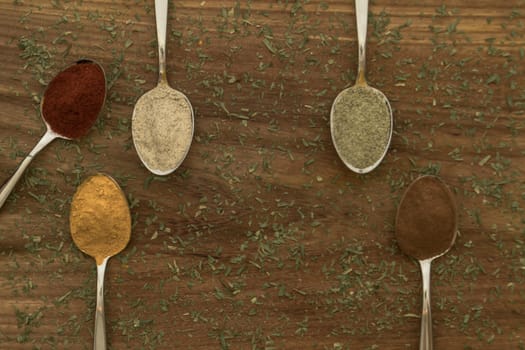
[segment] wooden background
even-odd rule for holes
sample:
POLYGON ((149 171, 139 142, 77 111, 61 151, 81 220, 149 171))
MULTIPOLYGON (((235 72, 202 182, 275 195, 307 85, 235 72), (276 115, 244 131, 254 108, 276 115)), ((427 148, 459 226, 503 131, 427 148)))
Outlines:
POLYGON ((131 141, 130 118, 136 98, 156 84, 156 52, 153 0, 94 0, 74 1, 0 0, 0 174, 6 179, 44 132, 37 105, 47 82, 66 65, 85 56, 102 63, 110 85, 106 107, 89 136, 75 142, 56 141, 39 154, 0 213, 0 349, 91 349, 95 295, 95 262, 74 248, 68 229, 69 202, 78 184, 90 174, 102 171, 116 178, 129 198, 134 219, 132 239, 126 250, 109 262, 106 278, 106 311, 110 349, 418 349, 421 277, 417 265, 398 250, 392 231, 397 203, 406 186, 420 174, 438 174, 453 188, 460 210, 460 236, 451 252, 433 264, 432 297, 435 349, 523 349, 525 345, 525 218, 524 213, 525 9, 523 0, 493 1, 374 1, 370 4, 368 59, 368 81, 387 95, 394 110, 395 130, 389 153, 380 167, 364 177, 349 172, 337 157, 329 133, 329 110, 336 93, 353 83, 358 62, 353 1, 186 0, 169 2, 168 67, 170 83, 188 96, 195 110, 196 134, 188 156, 176 173, 166 177, 153 177, 140 163, 131 141))

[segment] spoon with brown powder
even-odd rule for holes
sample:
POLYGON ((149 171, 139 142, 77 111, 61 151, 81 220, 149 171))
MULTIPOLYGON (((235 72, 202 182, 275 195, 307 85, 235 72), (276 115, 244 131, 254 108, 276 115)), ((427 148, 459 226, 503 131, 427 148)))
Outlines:
POLYGON ((430 284, 431 262, 435 259, 445 254, 453 245, 457 234, 457 209, 453 195, 445 184, 437 176, 422 176, 414 181, 408 188, 403 196, 397 212, 395 227, 395 235, 399 246, 404 253, 418 260, 422 272, 423 290, 420 343, 420 350, 429 350, 433 349, 432 336, 432 328, 430 294, 430 284))
POLYGON ((72 200, 70 215, 70 231, 74 242, 80 250, 95 259, 97 266, 97 295, 94 337, 94 350, 106 350, 106 337, 104 303, 104 278, 106 266, 109 258, 121 252, 129 242, 131 233, 131 217, 128 203, 124 194, 115 180, 106 175, 98 174, 85 180, 78 188, 72 200))
POLYGON ((368 0, 355 0, 359 57, 357 77, 355 85, 340 92, 335 99, 332 106, 330 116, 330 125, 333 144, 339 157, 350 170, 360 174, 371 172, 379 165, 385 156, 391 142, 393 126, 393 118, 390 103, 383 93, 367 84, 365 75, 366 57, 365 53, 366 49, 367 22, 368 16, 368 0))
POLYGON ((54 77, 45 90, 40 106, 41 114, 47 129, 41 139, 20 164, 14 173, 2 186, 0 190, 0 208, 4 204, 34 157, 43 149, 56 138, 60 138, 68 140, 76 139, 87 134, 95 122, 104 104, 106 93, 106 80, 103 68, 97 63, 91 60, 85 59, 76 62, 66 68, 54 77))

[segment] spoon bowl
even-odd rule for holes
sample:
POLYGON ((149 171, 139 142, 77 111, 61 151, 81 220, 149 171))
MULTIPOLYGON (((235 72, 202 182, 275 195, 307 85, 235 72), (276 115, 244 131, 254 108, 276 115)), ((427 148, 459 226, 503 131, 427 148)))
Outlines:
POLYGON ((399 205, 396 217, 395 234, 398 245, 405 254, 417 260, 421 269, 423 286, 423 294, 420 341, 420 350, 432 350, 432 329, 430 295, 430 284, 431 262, 449 251, 454 244, 457 234, 457 208, 452 194, 446 185, 437 176, 422 176, 413 182, 407 189, 399 205))
POLYGON ((365 77, 366 55, 366 40, 368 13, 368 0, 355 0, 359 55, 357 79, 355 85, 340 92, 333 102, 330 115, 330 125, 332 141, 339 157, 351 171, 361 174, 370 172, 378 166, 384 158, 388 150, 392 138, 393 122, 392 110, 389 101, 382 92, 368 85, 365 77))
POLYGON ((194 116, 192 107, 187 97, 181 92, 170 87, 167 81, 161 81, 157 86, 140 97, 135 105, 132 117, 132 128, 133 142, 139 158, 147 169, 155 175, 168 175, 177 169, 188 154, 193 136, 194 130, 194 116), (158 118, 159 114, 170 110, 174 112, 162 120, 158 118))
MULTIPOLYGON (((2 207, 29 165, 35 156, 50 143, 57 138, 68 140, 75 139, 84 135, 92 126, 95 122, 105 102, 107 89, 105 73, 101 65, 94 61, 88 59, 84 59, 76 62, 62 70, 49 84, 46 89, 40 103, 40 110, 43 121, 46 127, 46 131, 36 145, 23 160, 17 168, 14 173, 2 186, 0 190, 0 208, 2 207), (46 118, 46 105, 53 102, 54 96, 46 96, 53 92, 53 83, 64 76, 70 69, 81 64, 95 64, 101 73, 101 78, 104 82, 104 90, 100 105, 95 115, 91 115, 79 125, 79 129, 70 135, 67 135, 57 127, 50 124, 46 118)), ((78 95, 73 97, 77 106, 83 103, 82 96, 78 95)), ((78 120, 69 118, 68 122, 74 123, 79 121, 78 120)), ((63 98, 59 96, 55 98, 63 98)))
POLYGON ((363 174, 370 172, 377 168, 386 155, 392 138, 393 122, 391 105, 385 95, 379 90, 364 83, 359 83, 340 92, 335 99, 331 109, 330 122, 331 135, 337 154, 347 168, 356 173, 363 174), (351 101, 350 114, 353 109, 361 109, 374 106, 377 113, 365 114, 360 119, 358 115, 353 115, 354 123, 344 122, 348 117, 347 113, 338 112, 339 109, 348 109, 342 100, 351 101), (356 152, 360 152, 361 156, 357 157, 356 152), (370 160, 363 162, 362 158, 370 160))
POLYGON ((168 0, 155 0, 155 12, 157 32, 159 67, 159 78, 157 86, 140 97, 135 106, 132 117, 132 134, 134 146, 141 161, 148 170, 157 175, 168 175, 179 167, 189 152, 194 131, 194 116, 193 109, 189 100, 183 93, 170 87, 168 82, 166 68, 166 39, 168 4, 168 0))

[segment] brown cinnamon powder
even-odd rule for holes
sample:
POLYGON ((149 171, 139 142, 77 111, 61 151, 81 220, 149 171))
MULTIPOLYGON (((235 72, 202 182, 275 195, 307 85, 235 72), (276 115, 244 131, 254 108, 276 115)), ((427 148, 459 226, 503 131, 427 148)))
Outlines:
POLYGON ((452 194, 448 188, 437 176, 423 176, 414 181, 407 189, 398 208, 395 226, 395 233, 397 241, 402 251, 406 254, 420 260, 428 259, 440 255, 448 250, 454 240, 457 227, 457 214, 455 202, 452 194))

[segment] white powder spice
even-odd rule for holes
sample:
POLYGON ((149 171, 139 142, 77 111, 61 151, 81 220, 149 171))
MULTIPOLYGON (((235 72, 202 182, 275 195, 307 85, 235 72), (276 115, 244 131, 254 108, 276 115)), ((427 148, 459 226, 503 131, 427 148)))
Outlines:
POLYGON ((161 84, 152 90, 146 93, 138 100, 134 110, 132 121, 132 130, 134 145, 139 156, 145 165, 156 174, 165 175, 178 168, 186 156, 193 137, 193 116, 191 106, 185 95, 178 91, 171 88, 166 84, 161 84))

